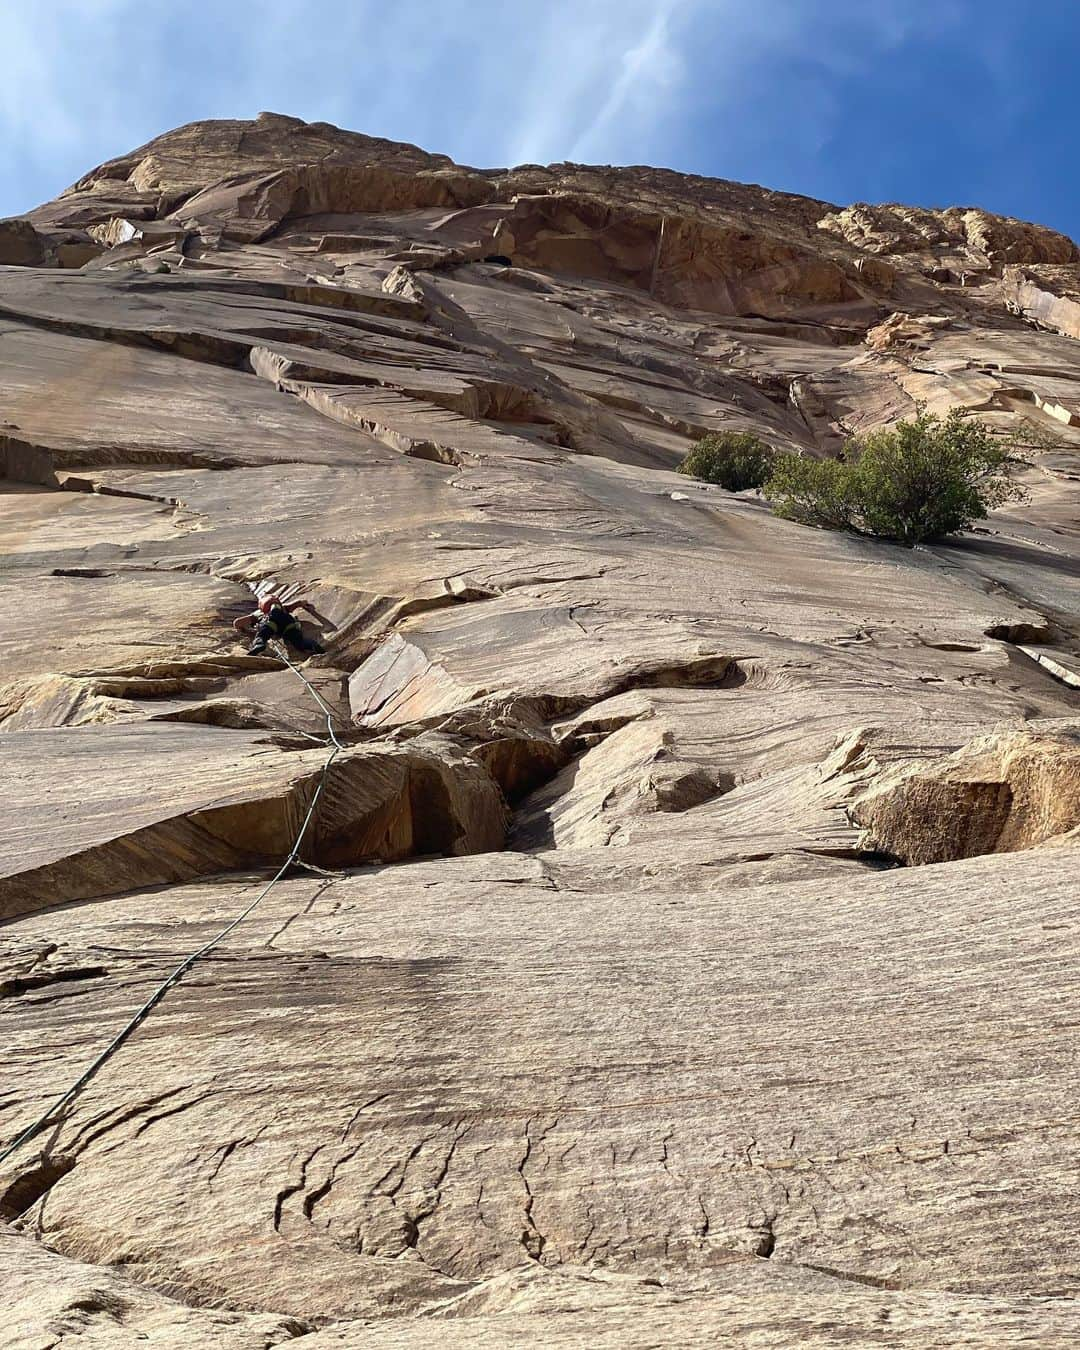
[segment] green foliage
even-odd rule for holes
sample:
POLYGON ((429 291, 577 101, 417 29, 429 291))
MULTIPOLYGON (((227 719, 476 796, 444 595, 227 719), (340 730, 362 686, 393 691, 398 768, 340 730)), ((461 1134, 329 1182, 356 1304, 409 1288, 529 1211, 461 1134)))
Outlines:
POLYGON ((990 510, 1025 495, 1010 475, 1010 462, 1016 458, 1016 443, 996 439, 986 425, 954 409, 943 419, 920 409, 916 417, 847 444, 839 460, 816 460, 788 455, 779 457, 764 490, 778 515, 810 525, 895 541, 909 547, 921 542, 938 540, 985 518, 990 510))
POLYGON ((1014 451, 1043 453, 1068 450, 1069 442, 1047 426, 1034 422, 1027 418, 1021 418, 1011 438, 1014 451))
POLYGON ((771 474, 777 455, 764 441, 748 432, 720 432, 709 434, 696 443, 678 467, 678 472, 718 485, 730 491, 738 491, 762 487, 771 474))

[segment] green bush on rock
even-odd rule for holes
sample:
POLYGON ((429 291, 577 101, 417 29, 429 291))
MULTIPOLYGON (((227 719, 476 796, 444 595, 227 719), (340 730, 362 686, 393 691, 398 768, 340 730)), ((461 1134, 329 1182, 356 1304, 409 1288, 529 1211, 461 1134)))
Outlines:
POLYGON ((987 517, 990 510, 1026 495, 1011 477, 1011 463, 1017 459, 1017 442, 997 439, 985 424, 954 409, 944 419, 921 409, 916 417, 848 443, 840 459, 818 460, 791 455, 777 456, 764 491, 778 515, 801 523, 894 541, 909 547, 924 541, 936 541, 987 517))
POLYGON ((678 467, 678 472, 715 484, 731 491, 761 488, 772 472, 777 457, 771 447, 753 434, 744 432, 720 432, 708 434, 696 443, 678 467))

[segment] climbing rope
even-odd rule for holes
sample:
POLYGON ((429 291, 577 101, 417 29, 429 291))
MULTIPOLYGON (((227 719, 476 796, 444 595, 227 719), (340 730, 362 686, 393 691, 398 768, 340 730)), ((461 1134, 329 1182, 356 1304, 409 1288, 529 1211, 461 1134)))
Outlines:
POLYGON ((289 659, 281 645, 274 642, 273 649, 283 662, 300 678, 325 714, 327 730, 332 749, 323 766, 316 790, 288 855, 273 877, 252 901, 208 942, 185 958, 156 988, 123 1028, 65 1092, 52 1103, 44 1113, 0 1152, 0 1164, 44 1129, 60 1109, 73 1099, 105 1063, 127 1040, 171 988, 203 957, 215 948, 244 921, 269 894, 291 866, 298 863, 313 870, 323 871, 302 862, 298 854, 326 784, 330 768, 336 758, 345 748, 338 739, 333 727, 334 712, 307 678, 289 659))

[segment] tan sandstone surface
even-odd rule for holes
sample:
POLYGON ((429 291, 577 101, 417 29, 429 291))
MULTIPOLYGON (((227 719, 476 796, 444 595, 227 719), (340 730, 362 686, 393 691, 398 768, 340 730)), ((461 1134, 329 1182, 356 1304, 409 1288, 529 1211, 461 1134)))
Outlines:
POLYGON ((487 171, 326 125, 263 113, 256 122, 195 122, 94 170, 54 201, 0 227, 0 741, 6 770, 0 787, 0 1151, 43 1114, 183 959, 209 942, 263 891, 316 803, 295 864, 239 926, 197 963, 43 1130, 0 1162, 0 1345, 262 1347, 794 1345, 1067 1346, 1080 1340, 1077 1044, 1080 752, 1080 251, 1054 231, 970 209, 845 206, 655 169, 553 165, 487 171), (778 447, 819 456, 918 407, 965 409, 1033 444, 1022 474, 1029 496, 947 543, 910 550, 781 522, 762 501, 675 475, 680 457, 707 430, 751 429, 778 447), (296 673, 238 641, 230 624, 272 588, 316 604, 327 650, 296 673))

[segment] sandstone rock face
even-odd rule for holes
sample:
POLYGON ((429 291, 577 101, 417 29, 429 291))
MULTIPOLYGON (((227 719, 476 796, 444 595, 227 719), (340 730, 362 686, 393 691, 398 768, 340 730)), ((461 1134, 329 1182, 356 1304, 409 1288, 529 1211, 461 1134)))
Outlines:
POLYGON ((0 222, 0 749, 0 1004, 6 1026, 0 1152, 48 1110, 192 953, 209 948, 35 1136, 0 1160, 0 1338, 17 1347, 475 1345, 1073 1345, 1080 1336, 1075 1034, 1080 823, 1080 259, 1060 234, 972 209, 845 206, 646 168, 469 168, 409 146, 268 113, 253 122, 193 123, 100 167, 22 221, 0 222), (704 432, 748 428, 777 446, 819 456, 922 405, 965 409, 1032 442, 1026 500, 949 543, 910 551, 779 522, 761 500, 675 476, 674 465, 704 432), (325 651, 290 671, 272 652, 250 655, 231 624, 271 592, 312 602, 325 651))
POLYGON ((908 864, 920 864, 1035 847, 1080 833, 1080 735, 1075 723, 1041 725, 1036 723, 1022 729, 1010 729, 969 744, 942 761, 924 767, 909 763, 897 773, 883 773, 869 794, 853 806, 853 816, 868 827, 877 845, 908 864))

